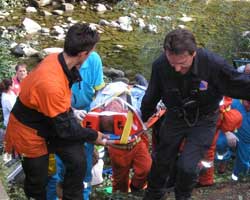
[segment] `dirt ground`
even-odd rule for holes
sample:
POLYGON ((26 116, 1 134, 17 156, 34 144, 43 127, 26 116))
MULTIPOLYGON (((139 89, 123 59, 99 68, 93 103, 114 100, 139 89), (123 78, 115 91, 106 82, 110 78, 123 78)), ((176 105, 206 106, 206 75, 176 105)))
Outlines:
MULTIPOLYGON (((192 200, 250 200, 250 181, 248 180, 249 181, 239 182, 232 182, 218 183, 213 186, 207 187, 197 188, 193 191, 192 200)), ((104 196, 95 198, 91 198, 91 199, 96 200, 101 200, 99 199, 108 200, 141 200, 143 196, 143 194, 137 195, 136 196, 131 194, 123 196, 124 195, 118 194, 117 195, 113 195, 104 197, 104 196)), ((169 193, 171 194, 168 194, 165 200, 175 200, 173 192, 169 193)))
POLYGON ((230 182, 222 183, 218 183, 213 186, 195 189, 193 193, 193 199, 196 200, 250 200, 250 184, 249 179, 248 181, 240 182, 236 183, 231 181, 230 182))
MULTIPOLYGON (((239 181, 235 182, 236 181, 232 181, 231 176, 233 161, 229 161, 227 169, 224 174, 219 174, 215 171, 215 183, 213 186, 205 187, 195 188, 192 195, 192 200, 250 200, 250 177, 249 175, 242 177, 240 177, 239 181)), ((126 195, 120 193, 116 194, 109 194, 109 195, 97 192, 99 194, 95 195, 90 199, 93 200, 141 200, 143 196, 143 193, 138 194, 134 195, 130 193, 126 195)), ((169 192, 171 193, 167 194, 165 200, 175 200, 173 192, 169 192)), ((216 165, 215 168, 217 168, 216 165)))

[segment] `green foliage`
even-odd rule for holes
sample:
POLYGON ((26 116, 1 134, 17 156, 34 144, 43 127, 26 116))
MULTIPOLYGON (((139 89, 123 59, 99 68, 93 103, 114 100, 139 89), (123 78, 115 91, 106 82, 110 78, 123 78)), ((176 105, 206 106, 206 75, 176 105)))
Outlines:
POLYGON ((15 71, 14 72, 14 67, 16 63, 16 58, 12 56, 8 47, 9 43, 9 41, 5 39, 1 38, 0 39, 0 72, 1 70, 0 76, 0 80, 4 79, 2 78, 7 78, 12 77, 15 71))
POLYGON ((3 8, 1 9, 5 8, 16 7, 22 5, 27 4, 28 1, 26 0, 0 0, 0 8, 3 8))
POLYGON ((23 188, 22 188, 18 186, 13 185, 9 185, 7 192, 11 200, 27 200, 27 198, 24 193, 23 188))
POLYGON ((27 200, 27 199, 24 193, 23 188, 19 185, 9 184, 6 182, 6 178, 7 176, 10 172, 12 170, 17 166, 15 165, 14 165, 11 167, 7 167, 4 165, 2 156, 0 156, 0 178, 5 188, 8 195, 11 200, 27 200))
POLYGON ((243 59, 250 59, 250 33, 247 34, 243 36, 242 35, 238 37, 238 43, 235 53, 234 57, 240 58, 243 59))

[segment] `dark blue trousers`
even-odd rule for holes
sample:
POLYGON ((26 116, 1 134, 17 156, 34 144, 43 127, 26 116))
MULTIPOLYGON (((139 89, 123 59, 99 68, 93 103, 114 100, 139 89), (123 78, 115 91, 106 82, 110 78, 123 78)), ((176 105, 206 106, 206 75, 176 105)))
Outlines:
POLYGON ((201 159, 203 159, 206 152, 212 143, 215 132, 218 113, 212 113, 208 115, 200 116, 197 122, 193 127, 189 127, 184 119, 180 118, 173 113, 168 112, 161 126, 159 137, 159 141, 156 147, 156 152, 152 155, 153 159, 152 167, 149 175, 148 188, 145 195, 144 200, 156 200, 160 199, 164 196, 168 182, 175 170, 176 171, 175 186, 175 193, 176 199, 186 199, 190 198, 193 189, 196 183, 197 178, 199 174, 199 169, 198 164, 201 159), (181 155, 178 155, 180 145, 185 137, 185 145, 181 155), (175 166, 178 169, 174 169, 175 166))

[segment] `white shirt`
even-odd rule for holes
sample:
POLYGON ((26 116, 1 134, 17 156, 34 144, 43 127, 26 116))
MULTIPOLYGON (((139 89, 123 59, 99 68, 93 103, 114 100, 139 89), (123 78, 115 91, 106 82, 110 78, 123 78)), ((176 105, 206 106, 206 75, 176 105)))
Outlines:
POLYGON ((9 120, 9 116, 12 109, 16 101, 17 96, 12 91, 8 93, 3 92, 1 97, 1 101, 3 114, 4 121, 4 125, 6 128, 9 120))

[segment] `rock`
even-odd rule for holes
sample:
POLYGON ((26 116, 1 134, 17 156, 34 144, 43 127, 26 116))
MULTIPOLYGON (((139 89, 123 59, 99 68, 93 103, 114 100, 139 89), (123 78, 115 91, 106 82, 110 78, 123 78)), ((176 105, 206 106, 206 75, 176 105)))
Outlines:
POLYGON ((133 7, 139 7, 139 3, 134 1, 133 3, 133 7))
POLYGON ((250 37, 250 31, 246 31, 242 33, 242 37, 250 37))
POLYGON ((78 20, 74 20, 72 17, 68 17, 67 20, 68 23, 74 24, 78 22, 78 20))
POLYGON ((24 53, 25 56, 29 57, 38 55, 38 51, 33 48, 28 46, 29 47, 27 47, 23 49, 24 53))
POLYGON ((54 10, 53 9, 52 14, 59 15, 63 15, 64 13, 64 11, 62 10, 54 10))
POLYGON ((133 31, 133 27, 129 24, 120 24, 120 30, 124 31, 129 32, 133 31))
POLYGON ((131 18, 132 17, 126 16, 121 16, 120 18, 119 16, 118 22, 121 24, 131 24, 132 23, 131 18))
POLYGON ((161 18, 166 21, 171 21, 173 19, 169 16, 165 16, 161 18))
POLYGON ((50 11, 42 10, 41 13, 42 16, 51 16, 53 14, 49 12, 50 11))
POLYGON ((188 22, 193 21, 192 17, 189 17, 184 14, 182 15, 184 16, 178 19, 183 22, 188 22))
POLYGON ((62 10, 66 11, 67 12, 72 12, 74 9, 74 5, 73 5, 69 3, 63 3, 62 6, 62 10))
POLYGON ((187 27, 185 25, 181 24, 177 26, 180 28, 185 29, 187 27))
POLYGON ((144 29, 146 27, 146 23, 145 25, 144 19, 140 18, 139 17, 136 21, 136 25, 137 23, 138 25, 141 29, 144 29))
POLYGON ((123 16, 119 17, 118 21, 120 24, 120 28, 122 31, 126 31, 129 32, 133 31, 133 28, 131 24, 132 22, 131 17, 127 16, 123 16))
POLYGON ((22 23, 26 32, 30 34, 35 33, 36 33, 41 30, 41 26, 36 22, 33 20, 29 18, 25 18, 23 22, 22 23))
POLYGON ((34 7, 29 6, 29 7, 26 8, 26 12, 29 13, 33 13, 37 12, 37 9, 34 7))
POLYGON ((53 25, 53 30, 51 31, 51 35, 57 35, 64 34, 65 33, 64 29, 60 26, 56 26, 58 25, 54 26, 53 25))
POLYGON ((89 3, 87 1, 83 0, 80 2, 82 5, 87 5, 89 3))
POLYGON ((8 33, 7 29, 5 28, 7 27, 1 26, 0 27, 0 36, 2 37, 7 33, 8 33))
POLYGON ((119 23, 118 23, 115 21, 111 21, 109 25, 110 27, 119 28, 120 27, 119 23))
MULTIPOLYGON (((100 26, 101 25, 106 26, 110 25, 110 22, 106 21, 108 20, 102 19, 99 21, 100 26)), ((118 26, 119 26, 119 25, 118 24, 118 26)))
POLYGON ((62 42, 65 38, 65 34, 60 34, 54 37, 56 40, 61 40, 62 42))
POLYGON ((42 7, 48 5, 52 3, 52 0, 30 0, 29 3, 30 1, 30 5, 32 5, 36 7, 42 7))
POLYGON ((41 33, 45 34, 49 34, 50 33, 50 29, 49 28, 45 28, 45 27, 41 29, 41 33))
POLYGON ((11 52, 16 55, 19 56, 26 56, 28 57, 33 56, 38 54, 38 51, 29 46, 28 44, 21 43, 19 44, 18 44, 11 49, 11 52))
POLYGON ((17 43, 14 41, 12 41, 9 45, 10 49, 14 48, 18 43, 17 43))
POLYGON ((108 77, 112 78, 110 79, 120 78, 125 76, 125 73, 122 71, 117 69, 111 68, 104 68, 103 70, 105 75, 108 77))
POLYGON ((93 23, 89 23, 89 27, 93 30, 96 30, 100 28, 101 27, 97 24, 93 23))
POLYGON ((145 30, 152 33, 157 33, 158 31, 157 30, 157 26, 153 24, 150 24, 146 25, 147 26, 143 29, 145 30))
POLYGON ((0 19, 4 19, 8 16, 11 14, 5 11, 1 11, 0 9, 0 19))
POLYGON ((1 11, 0 9, 0 16, 6 17, 10 15, 10 13, 5 11, 1 11))
POLYGON ((9 32, 14 32, 18 31, 18 27, 16 26, 8 26, 7 29, 9 32))
POLYGON ((135 13, 131 13, 128 15, 132 18, 137 18, 137 15, 135 13))
POLYGON ((118 45, 115 45, 116 48, 121 50, 122 49, 125 47, 122 45, 116 44, 118 45))
POLYGON ((18 20, 20 18, 18 16, 14 16, 13 15, 12 20, 18 20))
POLYGON ((107 11, 107 9, 104 4, 99 3, 94 7, 94 11, 95 10, 98 12, 103 12, 107 11))
POLYGON ((55 47, 51 48, 46 48, 42 50, 42 51, 48 55, 52 53, 59 53, 63 51, 63 48, 55 47))
POLYGON ((55 47, 51 47, 53 48, 46 48, 39 52, 39 58, 42 59, 48 55, 52 53, 59 53, 63 51, 63 48, 55 47))
POLYGON ((113 8, 108 4, 106 4, 105 7, 109 10, 113 10, 113 8))

